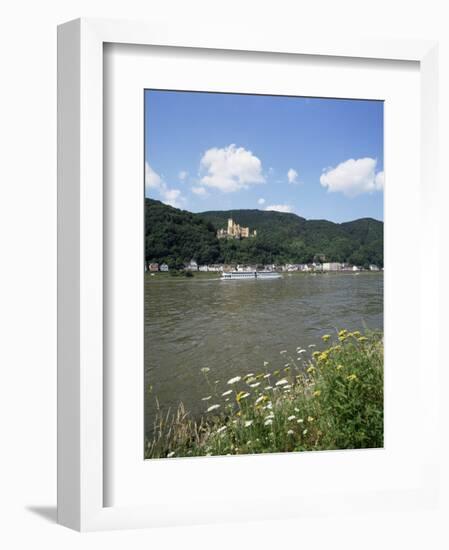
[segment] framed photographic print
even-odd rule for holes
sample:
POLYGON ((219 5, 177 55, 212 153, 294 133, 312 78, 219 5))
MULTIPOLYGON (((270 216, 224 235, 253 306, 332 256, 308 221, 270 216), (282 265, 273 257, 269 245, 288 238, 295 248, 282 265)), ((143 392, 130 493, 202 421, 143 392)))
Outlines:
POLYGON ((78 19, 59 28, 59 188, 58 515, 60 523, 83 530, 289 517, 364 509, 368 514, 387 507, 413 509, 436 502, 437 480, 422 473, 437 462, 434 394, 421 381, 437 380, 438 351, 427 345, 439 329, 436 275, 420 264, 409 270, 408 261, 425 250, 430 263, 439 251, 426 245, 434 233, 436 114, 434 85, 438 64, 433 43, 372 41, 271 43, 265 38, 205 36, 198 42, 185 31, 169 31, 147 24, 78 19), (428 444, 410 450, 417 429, 428 433, 428 444))

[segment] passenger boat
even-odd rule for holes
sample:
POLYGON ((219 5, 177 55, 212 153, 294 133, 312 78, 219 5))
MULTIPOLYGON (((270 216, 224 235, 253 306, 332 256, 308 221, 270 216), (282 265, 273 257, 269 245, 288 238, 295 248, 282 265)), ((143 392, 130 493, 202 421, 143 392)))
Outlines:
POLYGON ((221 276, 221 280, 257 280, 278 279, 283 276, 279 273, 275 272, 253 271, 234 271, 230 272, 223 272, 221 276))

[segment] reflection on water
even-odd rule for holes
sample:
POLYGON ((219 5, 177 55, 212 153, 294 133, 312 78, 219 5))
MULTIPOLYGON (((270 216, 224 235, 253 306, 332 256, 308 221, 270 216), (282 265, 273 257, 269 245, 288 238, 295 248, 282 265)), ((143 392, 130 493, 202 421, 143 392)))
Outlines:
POLYGON ((152 392, 145 397, 145 432, 150 433, 153 425, 156 395, 162 409, 175 408, 181 400, 193 414, 200 414, 205 408, 201 398, 207 395, 207 387, 200 369, 208 366, 211 383, 218 380, 224 381, 236 375, 262 371, 264 360, 273 363, 273 369, 282 366, 279 351, 285 349, 293 353, 296 347, 319 343, 320 335, 340 328, 355 329, 383 329, 383 273, 364 273, 357 275, 349 274, 285 274, 282 279, 273 280, 225 281, 197 277, 193 279, 159 279, 145 281, 145 387, 152 386, 152 392))

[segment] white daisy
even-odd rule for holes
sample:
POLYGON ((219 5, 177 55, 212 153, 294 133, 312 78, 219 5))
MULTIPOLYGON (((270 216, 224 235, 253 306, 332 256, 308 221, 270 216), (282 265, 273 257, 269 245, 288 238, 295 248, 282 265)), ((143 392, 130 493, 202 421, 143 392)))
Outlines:
POLYGON ((222 393, 223 398, 224 397, 231 394, 234 391, 231 389, 229 390, 228 390, 222 393))
POLYGON ((232 385, 233 384, 238 382, 242 379, 241 378, 240 376, 236 376, 236 377, 231 378, 227 383, 232 385))
POLYGON ((213 404, 215 405, 211 405, 207 410, 207 412, 210 412, 219 408, 220 408, 220 405, 218 404, 213 404))
POLYGON ((288 384, 288 380, 284 378, 285 379, 282 379, 278 381, 277 381, 275 385, 277 386, 281 386, 287 384, 288 384))

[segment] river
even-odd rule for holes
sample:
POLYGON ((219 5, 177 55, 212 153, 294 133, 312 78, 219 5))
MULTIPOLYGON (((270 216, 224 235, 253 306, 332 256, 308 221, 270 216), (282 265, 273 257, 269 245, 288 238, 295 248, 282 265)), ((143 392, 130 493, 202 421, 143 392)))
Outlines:
POLYGON ((193 415, 200 415, 208 404, 201 399, 210 394, 201 368, 211 369, 207 374, 211 383, 218 381, 221 388, 230 377, 265 371, 264 362, 269 362, 271 370, 285 366, 285 355, 279 353, 287 349, 287 355, 293 355, 298 346, 309 349, 309 344, 321 344, 321 335, 345 328, 350 330, 383 329, 383 273, 371 273, 285 274, 278 280, 222 281, 199 274, 193 278, 168 277, 164 274, 145 278, 145 387, 152 389, 145 394, 145 435, 151 435, 156 409, 156 396, 162 410, 175 409, 181 401, 193 415))

